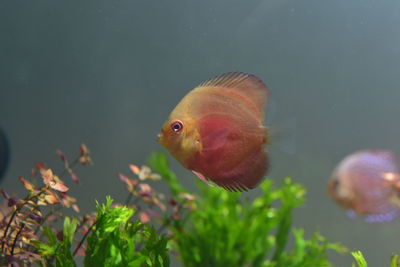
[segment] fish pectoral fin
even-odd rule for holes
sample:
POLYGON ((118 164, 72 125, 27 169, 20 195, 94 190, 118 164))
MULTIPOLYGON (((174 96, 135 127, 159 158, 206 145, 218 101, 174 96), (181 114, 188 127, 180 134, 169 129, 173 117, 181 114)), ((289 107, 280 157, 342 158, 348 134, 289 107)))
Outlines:
MULTIPOLYGON (((233 184, 225 185, 222 183, 223 184, 218 184, 216 185, 220 186, 226 190, 234 192, 238 192, 247 191, 248 189, 246 186, 242 185, 239 183, 234 182, 233 184)), ((212 187, 216 186, 207 178, 202 174, 198 172, 192 170, 193 173, 201 180, 206 184, 211 187, 212 187)))
POLYGON ((213 187, 215 186, 211 184, 208 178, 207 178, 202 174, 193 170, 191 171, 201 180, 206 184, 209 186, 213 187))

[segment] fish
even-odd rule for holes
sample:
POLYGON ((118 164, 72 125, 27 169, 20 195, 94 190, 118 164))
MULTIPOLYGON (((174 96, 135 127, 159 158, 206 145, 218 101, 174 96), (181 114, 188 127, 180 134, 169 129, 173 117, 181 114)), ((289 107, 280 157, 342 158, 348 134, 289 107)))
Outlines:
POLYGON ((388 150, 361 150, 347 156, 340 162, 334 170, 327 186, 327 194, 338 204, 348 210, 348 215, 351 217, 358 215, 364 216, 365 220, 371 223, 388 222, 393 220, 400 215, 400 180, 399 159, 394 153, 388 150))
POLYGON ((9 164, 10 152, 9 146, 9 142, 7 137, 4 131, 0 128, 0 181, 4 176, 5 174, 9 164))
POLYGON ((205 81, 189 92, 177 105, 172 111, 164 124, 158 137, 158 141, 186 168, 190 170, 199 178, 209 185, 215 184, 229 191, 245 191, 255 188, 263 179, 269 168, 269 161, 265 145, 269 144, 267 127, 263 125, 264 111, 269 94, 269 90, 262 80, 254 75, 241 72, 228 72, 205 81))

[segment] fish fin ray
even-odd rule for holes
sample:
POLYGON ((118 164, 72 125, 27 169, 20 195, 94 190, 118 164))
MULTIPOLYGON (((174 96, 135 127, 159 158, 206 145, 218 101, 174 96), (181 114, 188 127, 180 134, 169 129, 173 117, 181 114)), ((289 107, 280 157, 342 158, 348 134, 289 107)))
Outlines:
POLYGON ((217 185, 225 189, 226 190, 233 192, 242 192, 247 191, 251 188, 249 188, 242 184, 235 182, 231 183, 233 184, 226 185, 222 183, 217 183, 217 185))
POLYGON ((200 84, 198 87, 215 86, 220 86, 229 87, 234 86, 239 83, 246 79, 251 75, 246 73, 240 72, 229 72, 217 76, 207 80, 200 84))
POLYGON ((253 109, 254 108, 259 116, 263 117, 263 109, 267 98, 269 94, 269 90, 262 80, 256 76, 251 74, 240 72, 228 72, 207 80, 200 84, 197 88, 206 87, 221 87, 226 88, 230 90, 235 91, 243 98, 247 99, 254 105, 253 109))

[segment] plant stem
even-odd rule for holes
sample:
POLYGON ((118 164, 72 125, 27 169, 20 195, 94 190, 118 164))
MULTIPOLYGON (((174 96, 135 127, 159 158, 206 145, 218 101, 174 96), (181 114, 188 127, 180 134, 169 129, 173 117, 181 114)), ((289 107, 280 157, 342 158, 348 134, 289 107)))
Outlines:
POLYGON ((73 256, 75 256, 79 249, 82 245, 89 234, 95 225, 96 223, 96 219, 89 228, 75 249, 73 253, 73 256))
POLYGON ((168 217, 157 231, 157 233, 156 231, 157 235, 160 235, 166 227, 170 225, 171 219, 169 218, 168 217))
POLYGON ((126 205, 127 206, 132 199, 133 195, 130 191, 124 203, 124 205, 126 205))
POLYGON ((61 178, 67 173, 68 173, 71 168, 71 171, 73 167, 78 163, 79 163, 79 157, 78 157, 70 164, 67 162, 64 163, 64 168, 59 176, 61 178))
POLYGON ((35 236, 37 233, 49 217, 55 213, 56 211, 61 209, 63 207, 59 205, 59 206, 54 209, 53 209, 46 214, 42 219, 40 223, 41 224, 38 224, 34 232, 35 236))
POLYGON ((43 193, 45 192, 46 188, 42 188, 38 193, 33 195, 30 197, 25 199, 21 204, 17 205, 16 209, 15 210, 12 214, 9 220, 6 228, 3 235, 2 240, 2 244, 1 249, 3 254, 4 252, 5 240, 9 229, 13 220, 16 215, 20 210, 23 206, 31 200, 39 196, 43 193))
POLYGON ((23 223, 21 223, 21 226, 15 237, 12 248, 11 253, 11 257, 14 253, 14 249, 16 245, 17 240, 20 234, 25 226, 25 224, 23 223))

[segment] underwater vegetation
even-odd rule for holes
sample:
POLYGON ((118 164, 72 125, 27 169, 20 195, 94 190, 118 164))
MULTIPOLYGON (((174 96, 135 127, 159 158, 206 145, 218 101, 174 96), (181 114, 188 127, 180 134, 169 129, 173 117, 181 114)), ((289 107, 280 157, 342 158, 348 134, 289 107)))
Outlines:
MULTIPOLYGON (((91 154, 85 145, 81 145, 79 154, 72 162, 58 149, 57 153, 63 163, 63 170, 57 174, 43 162, 36 163, 29 178, 19 177, 20 182, 27 192, 25 198, 19 198, 2 189, 3 203, 1 207, 0 227, 1 244, 0 265, 17 266, 76 266, 79 262, 86 266, 169 266, 172 255, 185 266, 262 266, 266 267, 281 266, 332 266, 326 255, 330 250, 345 254, 348 250, 340 244, 328 242, 318 231, 306 234, 303 228, 292 227, 292 212, 304 202, 305 188, 288 177, 282 180, 281 185, 277 186, 270 180, 265 180, 260 186, 263 192, 254 199, 249 199, 239 193, 232 193, 218 187, 209 187, 199 181, 199 192, 195 194, 189 191, 180 184, 175 174, 170 170, 167 158, 163 153, 153 153, 149 159, 150 166, 129 165, 130 174, 126 175, 121 173, 117 175, 121 183, 125 184, 127 197, 124 203, 115 203, 109 195, 103 203, 96 202, 96 211, 88 214, 80 214, 77 199, 68 194, 70 183, 80 183, 75 169, 79 166, 87 166, 92 164, 91 154), (165 183, 170 191, 168 195, 161 194, 153 187, 158 183, 165 183), (77 215, 67 217, 65 213, 70 207, 77 215)), ((361 267, 368 265, 360 252, 353 252, 356 263, 361 267)), ((391 257, 391 266, 400 266, 397 255, 391 257)))
MULTIPOLYGON (((357 267, 355 266, 362 267, 368 267, 368 264, 361 251, 355 251, 351 253, 354 258, 356 262, 356 264, 354 263, 353 262, 352 267, 357 267)), ((390 258, 390 267, 396 267, 400 266, 399 254, 392 254, 390 258)))

